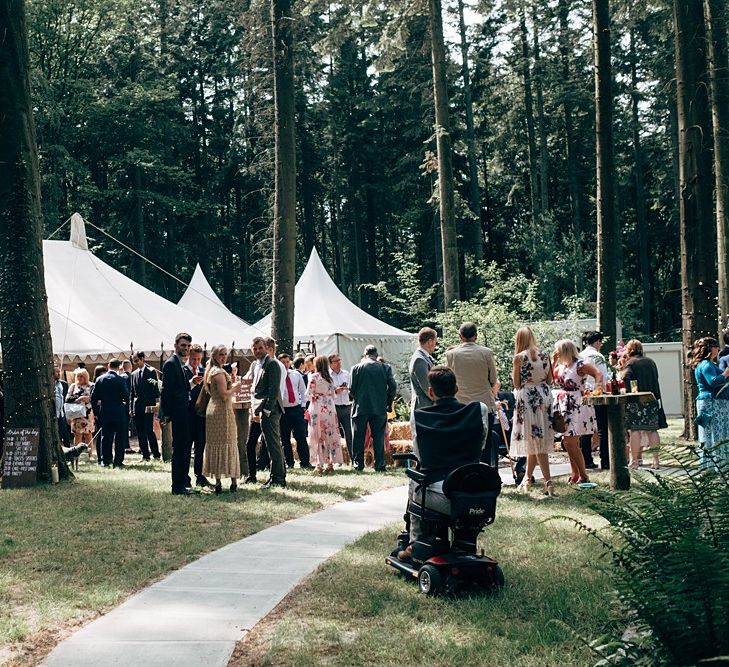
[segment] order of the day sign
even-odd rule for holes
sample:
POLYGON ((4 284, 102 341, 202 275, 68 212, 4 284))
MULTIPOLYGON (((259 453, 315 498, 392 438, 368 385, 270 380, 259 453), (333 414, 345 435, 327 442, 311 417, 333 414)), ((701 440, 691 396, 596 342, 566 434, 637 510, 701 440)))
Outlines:
POLYGON ((15 428, 6 430, 3 463, 2 488, 15 488, 35 485, 37 466, 40 429, 35 427, 28 428, 15 428))

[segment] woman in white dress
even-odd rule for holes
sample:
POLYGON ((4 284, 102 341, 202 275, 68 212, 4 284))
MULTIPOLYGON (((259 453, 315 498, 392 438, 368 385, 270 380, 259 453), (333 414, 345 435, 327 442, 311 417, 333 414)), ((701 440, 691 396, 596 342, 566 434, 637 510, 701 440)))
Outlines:
POLYGON ((552 363, 556 366, 554 375, 559 387, 557 397, 558 407, 566 422, 567 428, 563 435, 563 445, 569 456, 572 474, 568 483, 573 484, 589 481, 585 466, 584 458, 579 445, 579 438, 583 435, 592 435, 596 427, 594 409, 582 402, 583 393, 586 388, 585 379, 589 374, 599 383, 603 382, 602 374, 596 367, 581 360, 574 342, 567 338, 556 342, 552 363))
POLYGON ((553 445, 551 380, 551 366, 549 355, 539 350, 533 331, 525 325, 516 332, 512 377, 515 397, 514 419, 510 453, 512 457, 527 457, 526 473, 519 487, 520 491, 525 493, 530 490, 532 475, 538 463, 544 479, 544 495, 554 495, 554 489, 549 466, 548 454, 553 445))

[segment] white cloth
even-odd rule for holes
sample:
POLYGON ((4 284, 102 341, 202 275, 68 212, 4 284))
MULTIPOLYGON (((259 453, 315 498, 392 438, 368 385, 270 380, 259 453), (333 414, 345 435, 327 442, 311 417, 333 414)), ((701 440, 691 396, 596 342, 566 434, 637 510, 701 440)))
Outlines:
MULTIPOLYGON (((351 385, 350 373, 342 368, 339 373, 331 372, 331 375, 335 389, 346 384, 349 388, 351 385)), ((335 392, 334 405, 342 405, 346 406, 351 404, 350 396, 348 391, 335 392)))
MULTIPOLYGON (((306 386, 304 382, 303 377, 297 370, 289 369, 287 375, 290 379, 295 397, 295 401, 292 403, 289 399, 288 390, 287 386, 283 397, 283 404, 284 408, 290 408, 296 406, 306 406, 306 386)), ((284 375, 284 387, 286 383, 286 375, 284 375)))
MULTIPOLYGON (((588 363, 598 368, 602 375, 603 390, 609 376, 609 372, 607 366, 604 355, 603 355, 591 345, 587 345, 579 354, 579 358, 588 363)), ((595 386, 595 379, 591 376, 587 376, 585 379, 585 385, 588 390, 593 390, 595 386)))
MULTIPOLYGON (((489 409, 487 405, 483 403, 480 403, 483 428, 483 433, 482 450, 485 445, 488 437, 489 428, 490 424, 489 409)), ((417 437, 415 415, 414 411, 411 411, 410 423, 413 446, 413 450, 415 454, 419 459, 419 452, 417 446, 417 437)))
POLYGON ((286 401, 288 397, 288 392, 286 384, 287 370, 283 363, 277 359, 274 359, 279 366, 280 370, 280 392, 282 401, 286 401))
POLYGON ((60 381, 55 381, 55 408, 56 418, 63 417, 65 413, 64 407, 64 403, 65 397, 64 398, 63 386, 60 381))

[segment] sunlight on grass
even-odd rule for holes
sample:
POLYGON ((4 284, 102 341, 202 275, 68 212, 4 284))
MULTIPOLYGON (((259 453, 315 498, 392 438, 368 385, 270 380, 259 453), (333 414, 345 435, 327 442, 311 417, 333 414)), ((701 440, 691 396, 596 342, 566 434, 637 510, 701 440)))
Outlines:
POLYGON ((130 465, 126 470, 109 470, 84 462, 74 482, 52 486, 0 492, 0 654, 21 651, 41 637, 52 635, 67 622, 90 617, 114 607, 134 591, 210 551, 269 526, 345 500, 404 483, 401 470, 378 475, 369 471, 362 475, 343 470, 327 477, 315 478, 304 471, 288 471, 289 488, 264 491, 259 486, 241 485, 237 494, 199 495, 189 498, 170 495, 169 465, 160 464, 130 465))

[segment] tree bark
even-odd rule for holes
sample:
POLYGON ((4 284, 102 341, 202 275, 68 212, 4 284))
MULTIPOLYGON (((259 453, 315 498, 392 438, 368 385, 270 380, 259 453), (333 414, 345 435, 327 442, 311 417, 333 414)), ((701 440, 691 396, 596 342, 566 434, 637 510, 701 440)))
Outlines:
POLYGON ((727 9, 726 4, 717 0, 704 0, 704 5, 708 52, 714 151, 714 164, 718 268, 718 290, 719 330, 727 326, 729 315, 729 256, 727 250, 727 234, 729 226, 729 51, 727 43, 727 9))
POLYGON ((44 275, 42 240, 43 230, 37 148, 29 76, 29 58, 24 0, 0 0, 0 340, 2 347, 5 384, 5 406, 6 428, 38 427, 40 431, 37 468, 37 482, 51 481, 51 464, 57 463, 61 479, 72 477, 62 453, 55 415, 54 399, 53 359, 44 275))
POLYGON ((572 217, 572 225, 575 236, 579 239, 582 233, 581 216, 578 180, 577 175, 578 171, 577 164, 572 114, 570 56, 571 51, 569 35, 569 7, 568 0, 560 0, 558 9, 559 13, 559 46, 562 69, 562 100, 565 130, 565 145, 566 153, 568 186, 572 217))
POLYGON ((536 2, 532 1, 533 42, 534 70, 534 80, 536 96, 537 126, 538 126, 539 144, 540 208, 543 212, 549 211, 549 155, 547 143, 546 124, 544 114, 543 85, 542 84, 543 76, 540 53, 539 34, 539 26, 536 2))
POLYGON ((138 164, 131 166, 132 174, 134 201, 132 228, 136 252, 143 256, 133 255, 132 262, 132 270, 135 280, 143 285, 146 285, 146 264, 142 257, 146 256, 145 232, 144 217, 144 209, 142 195, 142 167, 138 164))
POLYGON ((650 334, 651 328, 650 265, 647 217, 646 210, 643 171, 643 152, 640 135, 639 100, 637 70, 637 58, 635 48, 635 31, 631 29, 629 35, 629 56, 631 83, 631 118, 633 142, 636 216, 636 229, 639 247, 639 269, 641 292, 641 316, 644 334, 650 334))
POLYGON ((519 26, 521 38, 522 56, 522 70, 524 87, 525 107, 525 119, 527 127, 530 195, 532 226, 536 229, 540 213, 539 185, 538 164, 533 104, 531 74, 529 47, 525 10, 523 4, 521 5, 519 26))
POLYGON ((593 29, 595 72, 596 142, 596 171, 597 255, 597 325, 612 345, 616 342, 616 305, 617 255, 619 239, 615 209, 614 177, 615 173, 613 141, 612 74, 610 48, 610 12, 608 0, 593 0, 593 29))
POLYGON ((460 291, 459 282, 457 235, 455 216, 454 181, 452 160, 445 50, 443 34, 441 0, 428 0, 431 43, 435 112, 435 125, 437 142, 439 191, 439 205, 443 267, 443 282, 444 306, 446 310, 458 299, 460 291))
MULTIPOLYGON (((703 336, 713 335, 716 327, 715 285, 717 274, 717 260, 712 202, 713 186, 711 144, 711 116, 708 92, 708 62, 702 0, 673 0, 675 40, 679 149, 681 282, 682 300, 682 329, 684 349, 690 349, 694 340, 703 336)), ((696 435, 694 422, 696 388, 692 368, 684 361, 684 386, 686 429, 692 438, 696 435)))
POLYGON ((473 105, 468 54, 468 45, 466 28, 464 16, 464 0, 458 0, 460 43, 462 62, 462 74, 465 112, 467 153, 469 166, 469 191, 470 207, 475 219, 469 224, 471 247, 475 260, 479 261, 483 259, 483 237, 481 223, 481 198, 478 177, 478 164, 473 113, 473 105))
POLYGON ((297 231, 296 226, 296 159, 295 136, 295 101, 292 18, 291 9, 292 0, 271 0, 274 88, 275 144, 275 182, 273 260, 272 317, 272 336, 277 340, 280 350, 293 351, 294 323, 295 257, 297 231))

